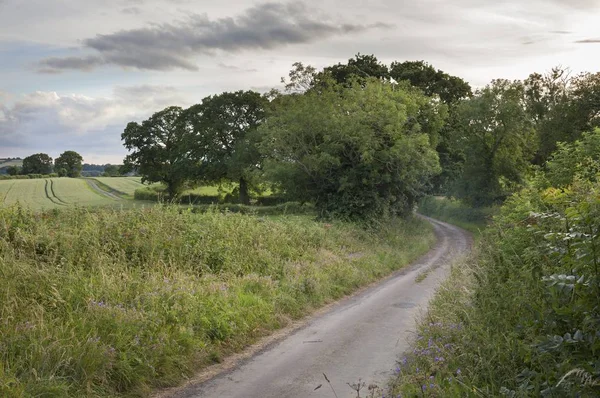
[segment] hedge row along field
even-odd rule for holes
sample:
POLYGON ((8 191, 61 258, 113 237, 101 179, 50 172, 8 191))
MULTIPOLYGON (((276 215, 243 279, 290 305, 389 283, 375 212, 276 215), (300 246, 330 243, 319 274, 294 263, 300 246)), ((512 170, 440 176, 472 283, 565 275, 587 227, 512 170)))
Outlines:
POLYGON ((397 220, 373 230, 342 222, 327 224, 314 221, 310 216, 262 217, 216 212, 195 213, 190 209, 160 206, 131 210, 67 208, 38 213, 16 206, 0 209, 0 357, 0 397, 38 396, 147 396, 152 388, 171 385, 278 328, 405 265, 430 248, 435 239, 430 225, 419 219, 397 220))
POLYGON ((507 200, 492 224, 483 234, 474 256, 454 268, 451 276, 438 293, 419 328, 414 351, 400 360, 392 395, 435 397, 457 396, 556 397, 600 397, 600 183, 577 179, 571 186, 560 189, 546 186, 528 188, 507 200))

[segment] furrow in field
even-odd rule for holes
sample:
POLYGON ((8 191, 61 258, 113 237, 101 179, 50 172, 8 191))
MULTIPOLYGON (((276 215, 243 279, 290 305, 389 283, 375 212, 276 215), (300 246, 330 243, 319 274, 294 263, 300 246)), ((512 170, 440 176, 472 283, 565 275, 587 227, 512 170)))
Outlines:
POLYGON ((53 193, 51 190, 51 181, 47 179, 45 181, 45 192, 46 198, 52 202, 53 203, 60 206, 65 206, 65 204, 59 201, 55 198, 53 193))
POLYGON ((62 203, 66 205, 70 204, 68 203, 63 200, 57 195, 56 194, 54 188, 54 180, 51 179, 50 182, 50 186, 51 192, 54 198, 55 198, 62 203))
POLYGON ((15 184, 14 180, 10 185, 5 194, 4 195, 3 201, 4 203, 8 203, 8 201, 7 199, 11 191, 15 184))

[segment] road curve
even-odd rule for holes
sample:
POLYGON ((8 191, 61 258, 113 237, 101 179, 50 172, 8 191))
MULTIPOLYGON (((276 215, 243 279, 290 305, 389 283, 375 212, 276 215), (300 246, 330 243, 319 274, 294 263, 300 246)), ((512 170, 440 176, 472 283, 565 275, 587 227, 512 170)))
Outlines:
POLYGON ((323 372, 327 375, 339 398, 357 396, 346 383, 355 383, 360 379, 368 384, 373 383, 384 387, 390 377, 399 355, 408 349, 415 326, 415 318, 420 309, 425 308, 439 284, 447 274, 452 259, 470 250, 471 236, 462 229, 436 220, 428 219, 434 227, 438 240, 434 248, 417 261, 376 286, 341 301, 325 313, 311 320, 307 324, 284 339, 260 352, 230 371, 222 373, 203 383, 188 386, 174 395, 179 398, 259 398, 314 397, 333 398, 334 394, 324 379, 323 372), (418 283, 415 279, 428 269, 427 278, 418 283))

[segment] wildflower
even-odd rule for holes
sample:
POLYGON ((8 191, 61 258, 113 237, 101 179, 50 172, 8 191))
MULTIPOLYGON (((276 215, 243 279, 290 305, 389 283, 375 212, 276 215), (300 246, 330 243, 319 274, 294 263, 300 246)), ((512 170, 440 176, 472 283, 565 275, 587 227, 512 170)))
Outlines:
POLYGON ((395 370, 396 374, 399 374, 401 370, 399 366, 397 366, 395 370))
POLYGON ((427 387, 426 385, 422 385, 422 391, 426 391, 427 387))
POLYGON ((456 370, 456 374, 459 375, 462 373, 460 368, 459 368, 456 370))

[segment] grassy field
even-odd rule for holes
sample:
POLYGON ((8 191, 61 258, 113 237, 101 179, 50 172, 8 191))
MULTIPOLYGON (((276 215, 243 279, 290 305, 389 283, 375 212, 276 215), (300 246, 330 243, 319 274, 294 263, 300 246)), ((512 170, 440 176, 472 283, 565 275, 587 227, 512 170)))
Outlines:
POLYGON ((0 206, 9 206, 18 203, 33 210, 43 210, 73 206, 124 206, 128 207, 137 204, 132 200, 119 200, 112 198, 92 189, 84 179, 58 178, 50 178, 46 179, 6 180, 0 182, 0 206))
POLYGON ((133 197, 135 190, 147 186, 141 183, 141 177, 95 177, 93 179, 103 184, 111 189, 122 193, 128 196, 133 197))
POLYGON ((18 207, 0 208, 0 397, 40 396, 148 396, 153 388, 176 384, 189 375, 304 315, 404 266, 429 249, 435 240, 430 224, 417 219, 397 220, 373 230, 342 222, 327 224, 315 221, 312 216, 263 217, 217 212, 195 213, 190 209, 159 206, 132 210, 65 208, 50 212, 32 212, 18 207))
POLYGON ((0 168, 10 167, 11 166, 15 166, 22 167, 23 160, 8 160, 2 159, 4 160, 0 160, 0 168))
MULTIPOLYGON (((136 189, 150 186, 149 185, 141 183, 141 177, 95 177, 94 179, 110 189, 123 193, 127 196, 132 197, 136 189)), ((219 188, 215 186, 204 186, 184 191, 181 195, 191 194, 211 196, 215 196, 219 195, 219 188)), ((231 188, 222 188, 222 192, 226 193, 231 192, 231 188)), ((159 184, 150 184, 154 186, 159 184)))

